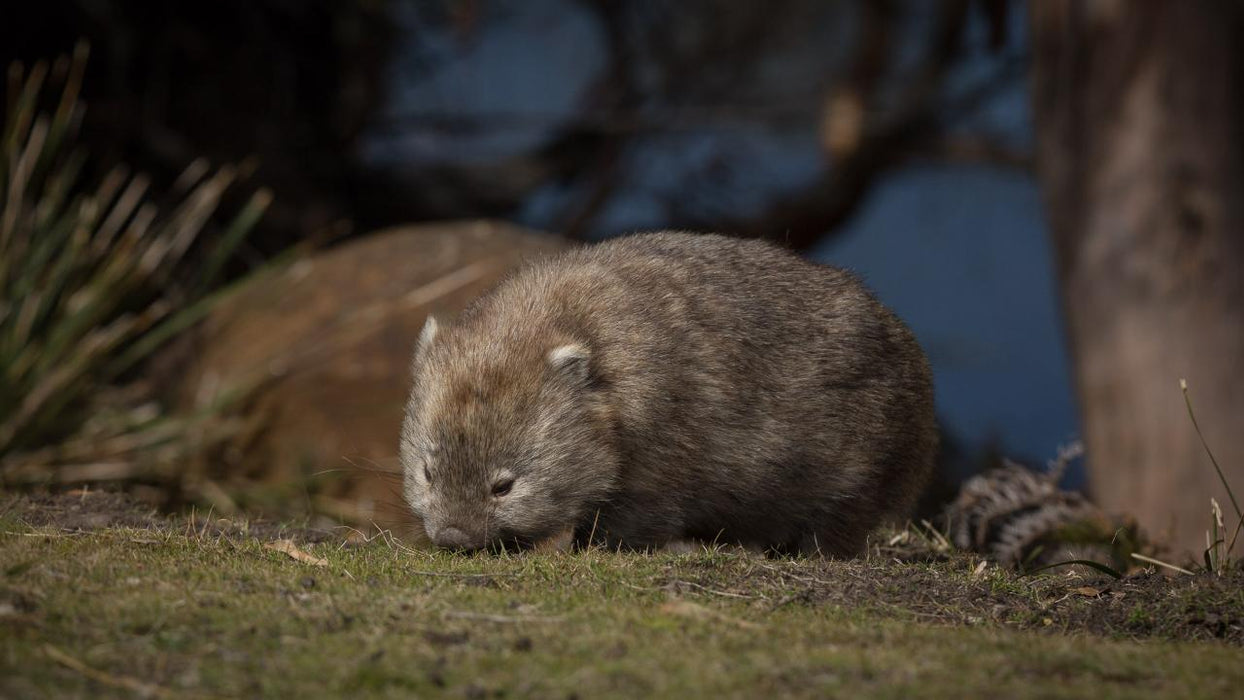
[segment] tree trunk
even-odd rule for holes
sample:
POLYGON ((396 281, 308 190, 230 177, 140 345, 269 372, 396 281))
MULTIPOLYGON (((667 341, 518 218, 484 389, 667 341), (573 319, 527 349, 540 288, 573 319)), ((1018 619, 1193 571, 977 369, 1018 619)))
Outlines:
POLYGON ((1244 9, 1226 0, 1030 0, 1034 53, 1033 98, 1038 144, 1038 169, 1044 187, 1067 320, 1089 463, 1090 491, 1107 510, 1133 514, 1149 536, 1167 539, 1178 552, 1203 552, 1212 496, 1222 505, 1228 529, 1236 525, 1235 511, 1197 437, 1180 395, 1179 380, 1187 377, 1198 423, 1239 499, 1244 497, 1244 124, 1244 9))

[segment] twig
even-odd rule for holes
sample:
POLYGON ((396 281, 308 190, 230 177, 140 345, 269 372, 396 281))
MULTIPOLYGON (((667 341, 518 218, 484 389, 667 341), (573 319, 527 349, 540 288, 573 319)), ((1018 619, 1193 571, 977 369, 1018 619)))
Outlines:
POLYGON ((1189 575, 1195 575, 1192 571, 1137 553, 1132 553, 1131 556, 1136 559, 1181 573, 1189 575))
POLYGON ((0 532, 0 534, 19 536, 52 538, 73 537, 84 535, 84 532, 29 532, 7 531, 0 532))
POLYGON ((933 525, 928 519, 921 519, 921 524, 925 529, 929 537, 933 539, 936 548, 942 551, 948 551, 954 549, 953 545, 940 530, 933 525))
POLYGON ((484 573, 468 573, 446 572, 420 571, 407 571, 404 573, 421 576, 455 578, 487 578, 503 576, 513 576, 520 575, 516 572, 484 573))
POLYGON ((563 618, 559 617, 523 617, 478 613, 467 611, 449 611, 443 614, 447 617, 476 620, 499 623, 511 623, 538 622, 542 623, 561 622, 563 618))
POLYGON ((597 527, 600 512, 597 508, 594 518, 592 528, 587 539, 587 543, 589 547, 592 545, 597 527))
POLYGON ((715 595, 745 599, 752 599, 756 596, 735 593, 713 589, 694 582, 676 579, 671 582, 675 586, 680 585, 684 585, 693 587, 715 595))
POLYGON ((157 685, 146 683, 133 677, 113 675, 93 668, 61 651, 50 644, 45 644, 43 648, 45 654, 53 660, 70 669, 97 682, 113 687, 120 688, 144 695, 155 695, 163 697, 173 697, 170 691, 157 685))

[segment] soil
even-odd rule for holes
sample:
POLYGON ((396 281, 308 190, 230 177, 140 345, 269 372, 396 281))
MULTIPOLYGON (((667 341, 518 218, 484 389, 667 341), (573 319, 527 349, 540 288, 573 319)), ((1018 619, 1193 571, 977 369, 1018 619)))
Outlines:
POLYGON ((800 561, 797 568, 767 561, 757 564, 763 574, 706 570, 703 574, 668 583, 676 592, 681 587, 700 587, 770 599, 775 607, 795 603, 817 605, 858 606, 925 621, 972 626, 989 624, 1056 633, 1077 633, 1128 638, 1158 638, 1178 640, 1217 640, 1236 645, 1244 644, 1244 569, 1238 567, 1222 577, 1210 574, 1170 576, 1145 568, 1116 580, 1108 576, 1076 573, 1023 576, 994 568, 973 576, 972 561, 950 556, 936 564, 912 564, 901 560, 800 561))
POLYGON ((147 529, 157 531, 192 528, 201 534, 218 535, 242 535, 264 540, 289 539, 299 542, 313 543, 343 538, 343 534, 321 529, 302 527, 260 519, 233 520, 213 517, 209 514, 169 515, 127 493, 98 490, 74 490, 60 493, 0 494, 0 516, 13 517, 32 526, 53 528, 66 532, 91 532, 111 528, 147 529))

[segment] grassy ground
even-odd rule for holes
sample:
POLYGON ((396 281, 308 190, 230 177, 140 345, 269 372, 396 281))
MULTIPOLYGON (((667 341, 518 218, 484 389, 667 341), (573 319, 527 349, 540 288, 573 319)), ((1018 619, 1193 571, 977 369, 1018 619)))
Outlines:
POLYGON ((861 561, 785 560, 722 552, 647 555, 594 552, 469 557, 410 551, 382 538, 346 545, 344 535, 202 520, 165 520, 102 493, 40 500, 0 495, 0 696, 401 696, 502 697, 719 696, 1033 697, 1236 696, 1244 683, 1244 575, 1169 578, 1144 573, 1121 580, 1061 574, 1021 578, 962 556, 938 555, 918 548, 878 550, 861 561), (273 546, 287 537, 298 544, 287 552, 273 546))

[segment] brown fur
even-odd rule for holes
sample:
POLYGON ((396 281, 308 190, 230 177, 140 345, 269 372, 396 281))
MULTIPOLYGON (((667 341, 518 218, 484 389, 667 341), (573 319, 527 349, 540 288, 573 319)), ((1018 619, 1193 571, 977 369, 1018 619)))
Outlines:
POLYGON ((677 232, 630 236, 570 252, 521 270, 471 306, 450 328, 430 322, 415 354, 415 377, 401 443, 407 499, 436 544, 472 549, 508 542, 537 542, 573 526, 577 540, 643 548, 688 539, 842 556, 859 553, 867 536, 885 517, 905 517, 933 464, 937 445, 929 367, 911 332, 852 276, 838 269, 810 263, 765 242, 677 232), (495 496, 491 490, 511 478, 511 491, 495 496))

